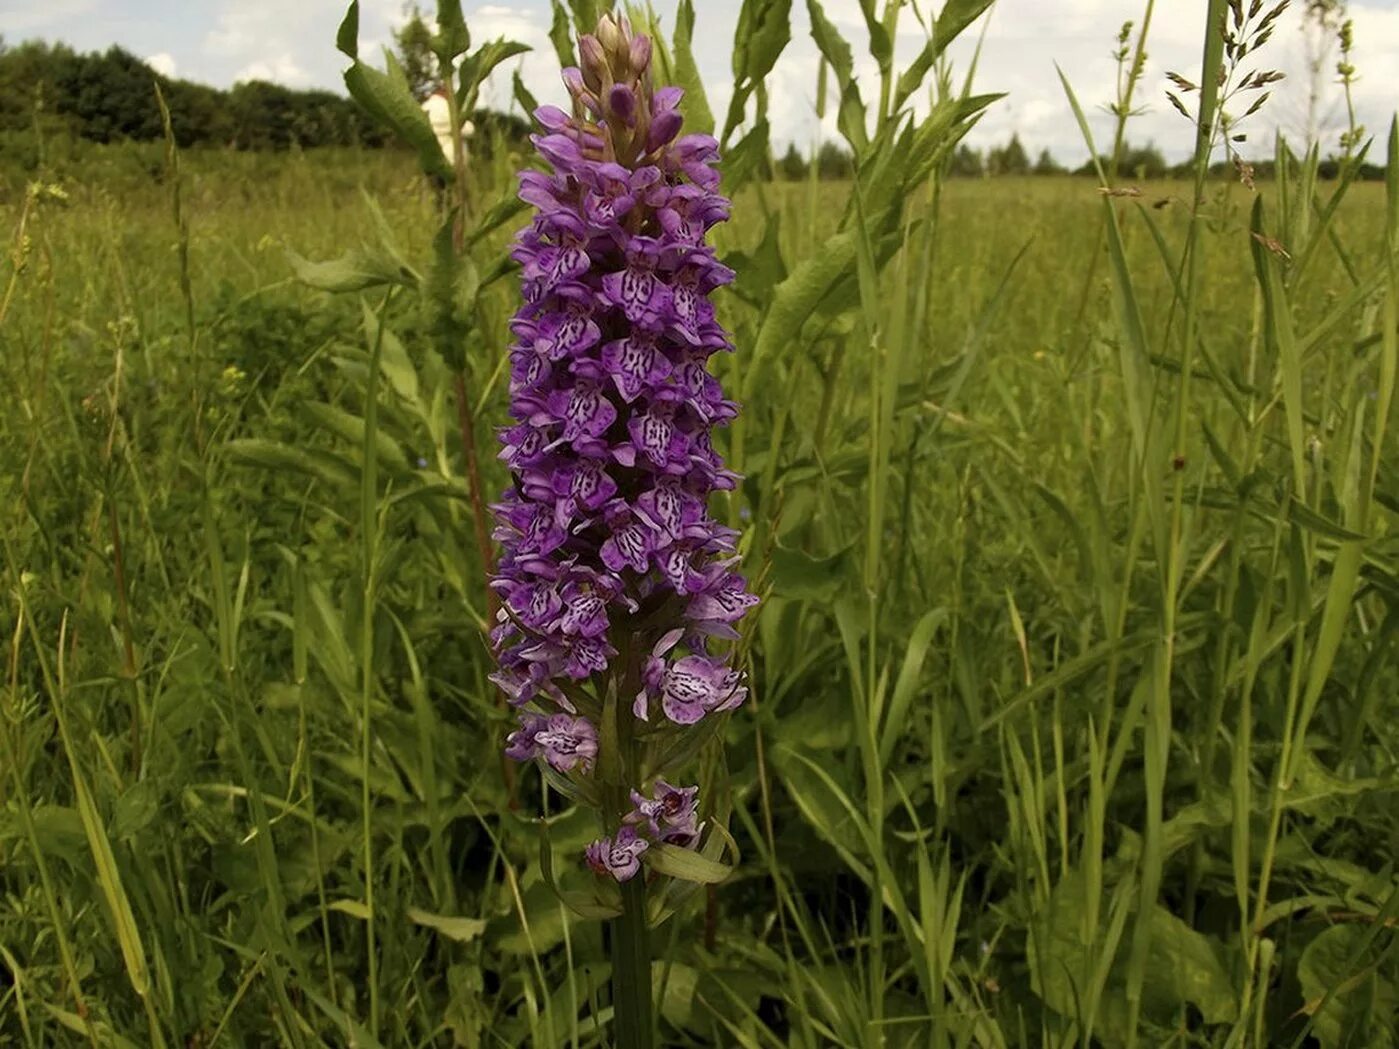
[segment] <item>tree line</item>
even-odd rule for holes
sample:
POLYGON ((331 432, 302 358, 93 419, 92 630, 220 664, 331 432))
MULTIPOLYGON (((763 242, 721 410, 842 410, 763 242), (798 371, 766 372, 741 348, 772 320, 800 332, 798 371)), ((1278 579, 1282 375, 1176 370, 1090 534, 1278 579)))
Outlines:
MULTIPOLYGON (((387 135, 348 97, 326 90, 291 88, 260 80, 243 81, 226 90, 160 74, 135 55, 115 45, 104 52, 81 53, 61 43, 32 41, 8 48, 0 38, 0 135, 58 132, 97 142, 157 140, 163 136, 162 120, 153 92, 157 84, 170 110, 173 134, 180 147, 208 145, 249 151, 353 145, 375 148, 391 144, 387 135)), ((1017 134, 1003 144, 979 150, 963 142, 949 159, 947 171, 952 177, 1095 174, 1091 160, 1071 170, 1044 148, 1033 161, 1017 134)), ((821 180, 847 180, 853 176, 853 159, 843 145, 827 140, 810 156, 791 144, 783 155, 771 158, 771 174, 778 179, 805 180, 813 171, 821 180)), ((430 31, 415 8, 410 19, 394 33, 397 53, 416 96, 424 97, 434 85, 434 69, 428 45, 430 31)), ((1170 165, 1155 144, 1125 145, 1115 169, 1125 178, 1143 180, 1182 175, 1188 165, 1170 165)), ((521 116, 480 110, 472 115, 482 148, 501 140, 513 149, 523 144, 531 128, 521 116)), ((1339 173, 1340 160, 1322 160, 1318 174, 1327 179, 1339 173)), ((1383 168, 1368 163, 1360 170, 1360 178, 1383 178, 1383 168)), ((1271 161, 1255 163, 1256 177, 1270 177, 1271 161)))
POLYGON ((57 130, 97 142, 162 138, 162 121, 153 88, 158 85, 170 110, 173 133, 179 146, 216 145, 241 149, 285 149, 291 146, 350 145, 383 146, 386 136, 350 99, 325 90, 298 90, 263 81, 245 81, 227 90, 160 74, 136 56, 115 45, 104 52, 81 53, 61 43, 30 41, 9 49, 0 42, 0 131, 57 130))
MULTIPOLYGON (((963 142, 953 154, 948 163, 948 174, 954 177, 976 177, 1006 175, 1037 175, 1094 174, 1092 162, 1086 162, 1075 170, 1060 164, 1048 149, 1042 149, 1033 162, 1018 135, 1013 135, 1007 143, 980 151, 963 142)), ((805 156, 793 143, 774 165, 776 176, 786 180, 801 180, 810 177, 813 167, 819 179, 846 180, 853 176, 853 161, 848 151, 837 142, 827 141, 820 146, 814 157, 805 156)), ((1164 177, 1174 173, 1157 146, 1126 146, 1117 169, 1125 174, 1142 179, 1164 177)))
MULTIPOLYGON (((1097 170, 1092 159, 1072 168, 1060 163, 1046 147, 1033 160, 1017 134, 1005 143, 981 151, 963 142, 948 160, 947 173, 952 177, 970 178, 996 176, 1048 176, 1059 175, 1096 176, 1097 170)), ((843 180, 853 177, 853 161, 847 150, 837 142, 827 141, 820 146, 814 157, 805 155, 793 143, 773 165, 775 177, 795 182, 809 178, 814 168, 817 178, 824 180, 843 180)), ((1135 145, 1126 143, 1114 167, 1122 178, 1136 180, 1189 177, 1193 170, 1193 160, 1171 165, 1155 144, 1135 145)), ((1335 156, 1320 161, 1317 174, 1324 179, 1338 178, 1343 161, 1335 156)), ((1384 179, 1384 167, 1370 163, 1360 165, 1359 177, 1364 180, 1384 179)), ((1253 174, 1258 178, 1272 178, 1275 164, 1270 159, 1252 163, 1253 174)), ((1210 169, 1216 174, 1231 169, 1231 163, 1219 162, 1210 169)), ((1105 169, 1114 168, 1109 157, 1103 156, 1097 160, 1105 169)))
MULTIPOLYGON (((226 90, 158 73, 138 57, 115 45, 104 52, 81 53, 63 44, 32 41, 8 48, 0 39, 0 133, 63 133, 98 142, 158 140, 164 132, 154 89, 157 84, 170 111, 173 135, 181 147, 214 146, 244 150, 265 150, 357 145, 374 149, 390 144, 390 137, 349 98, 328 90, 296 89, 260 80, 243 81, 226 90)), ((478 130, 487 141, 497 134, 521 142, 530 130, 521 118, 483 111, 472 115, 478 130)))

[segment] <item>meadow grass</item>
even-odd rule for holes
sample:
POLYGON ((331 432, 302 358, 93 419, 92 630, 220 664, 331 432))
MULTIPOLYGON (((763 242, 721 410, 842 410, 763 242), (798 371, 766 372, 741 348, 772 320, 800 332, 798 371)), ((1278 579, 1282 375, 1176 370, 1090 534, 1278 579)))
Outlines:
MULTIPOLYGON (((1146 183, 1140 197, 1102 197, 1091 179, 930 180, 912 195, 891 237, 857 246, 851 274, 774 346, 762 324, 802 264, 828 256, 856 197, 847 183, 748 183, 716 243, 740 277, 719 307, 740 348, 723 379, 746 403, 726 449, 747 480, 718 512, 744 531, 745 565, 767 594, 751 638, 752 705, 727 725, 728 763, 710 768, 741 852, 739 869, 657 932, 656 990, 666 1045, 1393 1046, 1399 1002, 1396 770, 1395 378, 1399 202, 1392 144, 1390 183, 1336 189, 1296 166, 1255 191, 1224 181, 1146 183)), ((498 752, 507 721, 486 679, 483 596, 448 365, 434 348, 433 319, 408 295, 333 296, 298 285, 282 249, 318 259, 391 235, 398 258, 418 266, 440 221, 433 194, 398 153, 341 151, 277 157, 96 149, 61 184, 67 201, 12 179, 0 227, 18 231, 0 289, 0 459, 7 642, 0 723, 0 1040, 15 1045, 608 1045, 607 961, 596 924, 573 918, 547 884, 533 812, 552 801, 531 772, 509 787, 498 752)), ((502 371, 515 278, 485 278, 477 337, 466 349, 481 447, 505 412, 502 371)), ((595 828, 553 796, 546 834, 557 857, 577 852, 595 828)), ((487 199, 521 159, 497 156, 475 187, 487 199)))

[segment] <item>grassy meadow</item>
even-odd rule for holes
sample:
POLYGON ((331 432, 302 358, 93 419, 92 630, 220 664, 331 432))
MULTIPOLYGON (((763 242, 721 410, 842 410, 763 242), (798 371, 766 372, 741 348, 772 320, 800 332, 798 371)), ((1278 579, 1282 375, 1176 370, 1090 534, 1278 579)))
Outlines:
MULTIPOLYGON (((739 278, 717 301, 738 348, 719 376, 745 407, 723 450, 746 481, 714 511, 743 531, 744 568, 766 597, 745 638, 753 701, 727 722, 725 761, 706 750, 704 780, 738 843, 738 868, 653 933, 662 1044, 680 1046, 1394 1046, 1399 1043, 1399 705, 1399 480, 1392 415, 1399 322, 1399 182, 1388 183, 1311 183, 1300 163, 1252 190, 1228 178, 1144 185, 1139 195, 1103 196, 1091 178, 921 179, 881 234, 850 241, 841 223, 869 201, 846 184, 746 182, 715 244, 739 278), (853 260, 798 314, 788 294, 844 246, 853 260)), ((0 476, 4 649, 0 702, 0 1044, 19 1046, 589 1046, 610 1044, 603 933, 562 906, 547 880, 587 879, 584 869, 541 870, 541 810, 557 867, 596 833, 588 813, 562 807, 533 769, 504 770, 499 748, 510 721, 486 675, 485 602, 449 366, 429 311, 410 293, 331 294, 299 283, 286 252, 322 260, 368 243, 413 274, 425 272, 441 215, 410 157, 393 151, 166 155, 160 145, 93 148, 38 186, 10 172, 0 206, 9 255, 0 266, 0 476)), ((482 265, 465 357, 487 491, 506 485, 491 435, 505 417, 507 328, 518 276, 482 265)), ((526 158, 497 155, 474 175, 479 214, 526 158)), ((519 216, 473 249, 498 260, 519 216)))

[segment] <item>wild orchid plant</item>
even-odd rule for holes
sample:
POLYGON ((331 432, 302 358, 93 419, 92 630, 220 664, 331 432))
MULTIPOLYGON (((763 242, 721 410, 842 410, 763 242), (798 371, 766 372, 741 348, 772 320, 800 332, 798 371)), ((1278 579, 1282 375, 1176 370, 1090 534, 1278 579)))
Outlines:
POLYGON ((600 880, 600 899, 621 897, 612 944, 619 1042, 650 1037, 646 881, 675 871, 674 850, 697 850, 706 836, 698 787, 667 782, 711 735, 716 717, 743 704, 747 692, 733 663, 735 624, 757 600, 734 569, 737 534, 708 516, 707 496, 737 482, 711 444, 711 432, 738 412, 706 367, 712 354, 733 349, 707 295, 735 277, 705 244, 706 231, 729 216, 729 203, 717 190, 718 143, 706 134, 681 137, 680 89, 651 86, 651 40, 606 15, 594 33, 579 38, 581 66, 563 71, 574 113, 540 107, 534 146, 553 170, 522 173, 520 196, 537 210, 513 251, 523 268, 523 303, 512 322, 510 425, 501 436, 513 483, 495 508, 502 553, 494 583, 503 604, 492 640, 499 664, 495 679, 519 713, 505 753, 519 761, 538 760, 552 786, 599 811, 603 833, 584 857, 600 880))

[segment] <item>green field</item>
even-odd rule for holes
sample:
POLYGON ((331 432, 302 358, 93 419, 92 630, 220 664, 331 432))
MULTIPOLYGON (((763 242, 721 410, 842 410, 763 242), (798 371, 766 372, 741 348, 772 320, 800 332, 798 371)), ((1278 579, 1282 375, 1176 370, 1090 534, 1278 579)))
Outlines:
MULTIPOLYGON (((845 241, 853 260, 791 324, 774 322, 819 261, 835 258, 855 200, 850 184, 747 182, 715 243, 739 279, 716 300, 739 349, 718 370, 745 410, 721 449, 747 480, 712 509, 743 532, 744 567, 766 597, 745 638, 753 701, 727 722, 724 748, 705 750, 703 778, 738 845, 737 869, 652 934, 663 1044, 682 1046, 1393 1046, 1399 1043, 1399 705, 1399 486, 1392 407, 1399 342, 1399 174, 1388 183, 1204 182, 1143 183, 1140 196, 1103 197, 1089 178, 922 179, 883 232, 845 241)), ((410 157, 393 151, 181 155, 177 170, 159 145, 83 149, 36 189, 7 172, 0 223, 11 238, 0 271, 0 469, 4 652, 0 700, 0 1044, 20 1046, 610 1045, 602 927, 569 914, 540 870, 542 804, 560 882, 585 882, 577 855, 597 827, 499 756, 509 718, 487 676, 484 586, 441 323, 411 289, 332 295, 297 282, 286 251, 320 260, 392 238, 406 286, 430 270, 438 204, 410 157)), ((483 265, 463 355, 489 493, 505 488, 492 433, 505 419, 505 359, 518 276, 483 265)), ((527 158, 498 154, 474 175, 478 216, 527 158)), ((473 248, 474 259, 499 259, 518 216, 473 248)))

